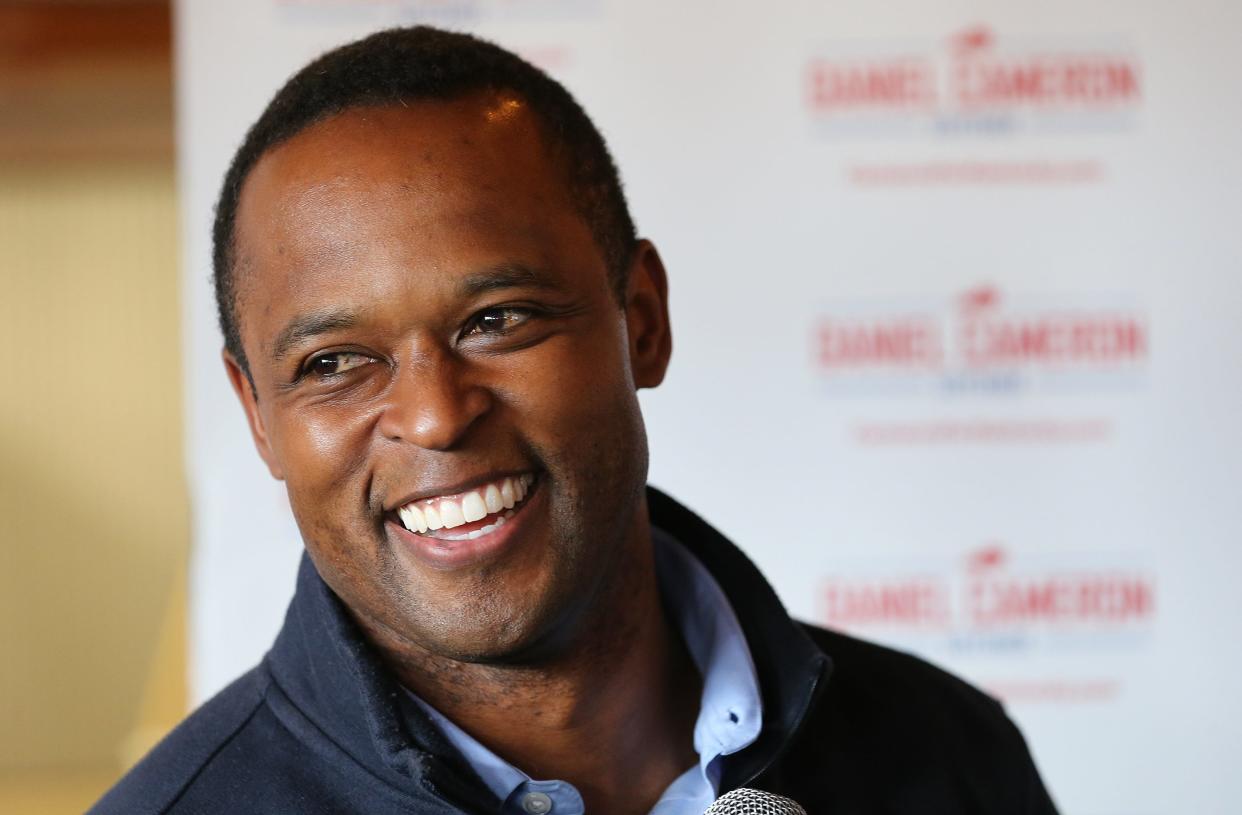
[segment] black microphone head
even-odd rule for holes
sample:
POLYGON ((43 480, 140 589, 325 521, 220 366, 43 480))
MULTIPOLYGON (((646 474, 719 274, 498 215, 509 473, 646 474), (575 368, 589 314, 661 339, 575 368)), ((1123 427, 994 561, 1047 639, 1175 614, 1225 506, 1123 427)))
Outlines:
POLYGON ((789 798, 749 788, 739 788, 727 793, 716 800, 703 815, 807 815, 806 811, 798 804, 789 798))

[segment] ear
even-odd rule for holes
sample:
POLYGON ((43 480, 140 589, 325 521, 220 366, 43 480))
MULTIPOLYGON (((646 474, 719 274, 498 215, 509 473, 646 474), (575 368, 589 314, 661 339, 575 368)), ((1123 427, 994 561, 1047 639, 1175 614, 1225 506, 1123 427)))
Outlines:
POLYGON ((273 453, 258 405, 258 399, 251 380, 249 376, 230 352, 224 349, 222 356, 227 374, 234 391, 243 407, 256 448, 274 478, 284 481, 283 471, 273 453))
POLYGON ((636 248, 629 272, 625 308, 628 331, 631 367, 636 388, 654 388, 662 382, 671 357, 672 345, 668 308, 668 291, 666 274, 661 258, 651 241, 641 240, 636 248))

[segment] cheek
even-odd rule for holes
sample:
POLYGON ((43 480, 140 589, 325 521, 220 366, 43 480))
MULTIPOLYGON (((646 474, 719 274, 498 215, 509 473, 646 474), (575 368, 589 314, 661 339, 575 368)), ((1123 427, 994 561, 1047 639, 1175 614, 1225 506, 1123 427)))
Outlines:
POLYGON ((369 525, 367 458, 373 418, 370 412, 357 408, 330 408, 322 406, 292 412, 282 426, 278 445, 286 463, 286 485, 291 508, 307 550, 320 573, 334 589, 354 607, 366 608, 375 592, 374 575, 383 571, 381 547, 370 538, 369 525))
POLYGON ((590 336, 574 336, 548 345, 533 365, 526 367, 519 379, 517 396, 523 412, 551 437, 607 437, 621 418, 627 418, 637 405, 631 384, 624 341, 618 341, 613 332, 602 331, 590 336))
POLYGON ((290 412, 282 423, 274 444, 286 468, 286 480, 294 510, 300 514, 310 500, 325 505, 332 499, 356 500, 358 496, 340 488, 364 470, 370 433, 375 421, 370 411, 359 410, 356 405, 348 409, 321 406, 290 412))
POLYGON ((540 355, 538 366, 527 366, 512 403, 528 433, 527 437, 557 479, 557 489, 569 503, 579 505, 580 515, 586 503, 595 506, 591 513, 612 502, 600 499, 610 493, 625 494, 641 486, 646 476, 645 440, 640 410, 630 375, 623 332, 601 331, 590 337, 576 336, 571 341, 554 343, 540 355))

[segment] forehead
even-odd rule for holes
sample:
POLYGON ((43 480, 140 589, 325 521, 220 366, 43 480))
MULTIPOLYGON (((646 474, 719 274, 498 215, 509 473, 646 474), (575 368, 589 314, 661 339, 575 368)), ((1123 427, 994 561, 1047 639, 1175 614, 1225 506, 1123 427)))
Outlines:
POLYGON ((257 306, 262 312, 312 299, 364 297, 366 288, 397 283, 431 285, 448 273, 469 271, 471 266, 512 262, 549 267, 584 244, 596 246, 572 201, 561 165, 550 154, 535 116, 519 98, 491 93, 454 101, 353 109, 312 126, 265 154, 250 173, 240 196, 235 228, 237 309, 244 338, 257 306))
POLYGON ((263 154, 245 181, 238 205, 239 244, 244 246, 247 233, 273 225, 290 215, 335 207, 341 215, 418 196, 423 208, 455 206, 481 214, 489 207, 537 203, 545 206, 571 203, 563 171, 551 160, 535 116, 521 99, 507 94, 479 94, 448 102, 420 102, 407 105, 353 108, 313 125, 263 154), (512 199, 515 189, 524 191, 519 200, 512 199))

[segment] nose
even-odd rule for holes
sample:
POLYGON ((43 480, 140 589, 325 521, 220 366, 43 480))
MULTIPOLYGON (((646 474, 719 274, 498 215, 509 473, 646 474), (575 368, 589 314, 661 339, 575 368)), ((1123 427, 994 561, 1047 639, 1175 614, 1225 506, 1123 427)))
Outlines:
POLYGON ((411 443, 426 449, 449 450, 459 444, 475 423, 492 408, 492 396, 484 386, 467 381, 464 362, 447 353, 437 353, 398 368, 389 391, 387 402, 379 419, 378 430, 387 438, 411 443))

